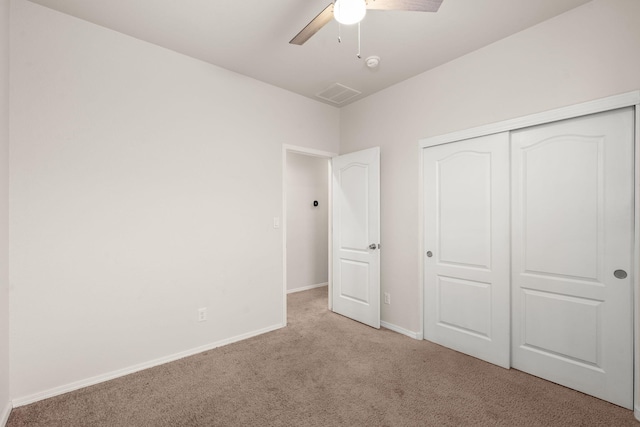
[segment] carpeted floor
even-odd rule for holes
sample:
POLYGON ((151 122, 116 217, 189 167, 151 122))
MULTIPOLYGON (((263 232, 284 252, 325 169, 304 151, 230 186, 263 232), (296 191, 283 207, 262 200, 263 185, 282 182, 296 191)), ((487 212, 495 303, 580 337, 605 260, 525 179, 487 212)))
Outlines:
POLYGON ((326 287, 289 295, 289 327, 81 390, 15 409, 10 416, 8 427, 35 426, 155 426, 467 426, 474 425, 531 426, 640 426, 630 411, 586 395, 514 370, 506 370, 428 342, 415 340, 384 329, 378 331, 327 311, 326 306, 326 287))

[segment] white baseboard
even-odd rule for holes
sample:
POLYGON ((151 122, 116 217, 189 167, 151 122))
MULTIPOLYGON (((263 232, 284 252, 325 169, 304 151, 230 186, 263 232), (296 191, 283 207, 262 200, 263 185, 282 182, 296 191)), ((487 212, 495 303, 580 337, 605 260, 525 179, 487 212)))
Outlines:
POLYGON ((417 332, 411 331, 398 326, 387 322, 381 321, 380 323, 381 327, 385 328, 417 340, 422 340, 422 334, 417 332))
POLYGON ((5 407, 1 413, 0 414, 0 425, 1 427, 5 427, 10 415, 12 409, 12 405, 11 402, 7 402, 5 407))
POLYGON ((640 421, 640 406, 636 405, 635 407, 634 405, 634 416, 636 419, 636 420, 640 421))
POLYGON ((302 287, 287 290, 287 294, 304 291, 314 289, 319 287, 328 286, 328 282, 323 282, 325 283, 321 283, 302 287))
POLYGON ((78 381, 30 395, 13 399, 12 403, 14 408, 32 403, 52 397, 104 382, 153 367, 174 361, 206 351, 276 330, 287 325, 277 324, 261 329, 198 347, 178 353, 139 364, 126 368, 78 381))

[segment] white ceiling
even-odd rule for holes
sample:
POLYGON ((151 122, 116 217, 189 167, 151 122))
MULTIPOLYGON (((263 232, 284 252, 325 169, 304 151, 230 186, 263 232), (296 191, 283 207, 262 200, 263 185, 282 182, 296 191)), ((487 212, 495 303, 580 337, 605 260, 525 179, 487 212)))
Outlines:
POLYGON ((437 13, 390 11, 369 11, 362 23, 362 59, 357 59, 357 28, 342 26, 342 43, 337 43, 338 25, 333 20, 302 46, 290 45, 289 41, 332 0, 30 0, 37 3, 117 31, 254 78, 317 100, 316 93, 337 82, 362 92, 354 101, 442 64, 585 3, 591 0, 445 0, 437 13), (382 57, 379 68, 372 70, 365 67, 364 58, 371 55, 382 57))

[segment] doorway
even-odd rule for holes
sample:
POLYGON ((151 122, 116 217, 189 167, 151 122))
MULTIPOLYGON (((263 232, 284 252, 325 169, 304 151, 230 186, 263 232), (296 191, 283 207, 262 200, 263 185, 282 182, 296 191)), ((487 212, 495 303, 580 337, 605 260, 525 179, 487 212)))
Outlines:
POLYGON ((331 158, 337 154, 299 147, 284 145, 283 150, 283 274, 284 279, 283 324, 287 323, 286 298, 288 294, 326 286, 328 290, 328 305, 331 310, 331 248, 330 241, 331 219, 331 158))

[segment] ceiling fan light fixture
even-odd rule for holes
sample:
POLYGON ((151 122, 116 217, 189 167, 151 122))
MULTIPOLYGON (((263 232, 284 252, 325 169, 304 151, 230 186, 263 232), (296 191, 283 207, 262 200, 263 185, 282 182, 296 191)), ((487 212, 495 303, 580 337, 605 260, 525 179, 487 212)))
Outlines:
POLYGON ((334 6, 334 17, 340 24, 349 25, 360 22, 366 14, 366 0, 336 0, 334 6))

